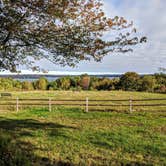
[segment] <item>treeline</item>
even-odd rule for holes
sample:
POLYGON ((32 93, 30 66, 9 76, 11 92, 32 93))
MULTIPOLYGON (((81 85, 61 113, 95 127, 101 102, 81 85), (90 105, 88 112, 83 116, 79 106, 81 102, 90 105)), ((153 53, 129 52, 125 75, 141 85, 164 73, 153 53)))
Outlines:
POLYGON ((41 78, 36 81, 30 82, 32 81, 23 81, 23 82, 9 78, 0 78, 0 90, 71 90, 75 91, 86 90, 115 90, 136 91, 156 92, 165 93, 166 93, 166 74, 162 73, 157 73, 159 74, 141 76, 138 74, 134 72, 127 72, 119 78, 110 79, 108 78, 100 78, 92 76, 87 75, 87 74, 79 76, 69 76, 60 78, 50 82, 45 78, 41 78))

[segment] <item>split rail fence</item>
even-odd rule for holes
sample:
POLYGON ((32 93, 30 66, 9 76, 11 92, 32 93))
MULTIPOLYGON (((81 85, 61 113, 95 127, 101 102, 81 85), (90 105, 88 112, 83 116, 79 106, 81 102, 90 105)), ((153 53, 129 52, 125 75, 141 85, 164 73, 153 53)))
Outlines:
POLYGON ((0 101, 0 106, 12 106, 17 111, 23 107, 43 106, 47 107, 49 110, 50 111, 51 111, 53 106, 61 106, 80 107, 84 107, 86 113, 87 112, 89 111, 89 108, 94 108, 101 107, 99 108, 120 107, 127 107, 128 111, 133 112, 133 108, 136 107, 164 107, 165 111, 166 109, 166 98, 156 99, 131 99, 133 98, 127 99, 121 99, 119 100, 115 99, 109 100, 111 99, 101 100, 89 100, 88 96, 86 99, 82 100, 75 100, 67 99, 61 100, 49 98, 50 99, 32 99, 34 98, 26 99, 17 98, 15 99, 11 98, 5 99, 7 98, 1 98, 0 101))

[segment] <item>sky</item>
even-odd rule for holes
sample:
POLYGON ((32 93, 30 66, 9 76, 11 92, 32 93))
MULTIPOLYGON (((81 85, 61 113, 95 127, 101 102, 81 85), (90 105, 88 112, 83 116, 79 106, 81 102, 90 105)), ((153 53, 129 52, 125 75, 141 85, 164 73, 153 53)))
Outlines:
POLYGON ((103 0, 104 6, 104 10, 107 16, 112 18, 117 15, 118 16, 122 16, 129 21, 134 21, 134 26, 138 29, 138 34, 143 36, 147 36, 148 40, 147 44, 142 44, 136 47, 132 53, 124 53, 126 54, 118 53, 112 53, 108 55, 100 62, 93 62, 95 61, 87 62, 85 61, 78 64, 76 68, 64 67, 57 65, 51 64, 45 60, 36 63, 46 70, 63 71, 98 72, 123 73, 129 71, 134 71, 140 73, 152 73, 159 72, 159 68, 162 67, 166 68, 166 8, 166 0, 103 0))

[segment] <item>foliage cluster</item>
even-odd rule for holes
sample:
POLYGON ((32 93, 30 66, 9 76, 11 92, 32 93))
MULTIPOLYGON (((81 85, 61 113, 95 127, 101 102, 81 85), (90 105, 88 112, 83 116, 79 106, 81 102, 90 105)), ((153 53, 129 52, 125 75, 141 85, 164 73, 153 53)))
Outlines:
POLYGON ((147 75, 141 76, 134 72, 127 72, 119 78, 115 78, 111 79, 103 77, 104 78, 99 78, 94 76, 90 76, 86 74, 79 76, 68 76, 59 78, 55 80, 49 82, 46 78, 42 77, 36 81, 31 82, 29 81, 23 81, 23 82, 9 78, 0 78, 0 90, 71 90, 75 91, 86 90, 114 90, 135 91, 157 92, 165 93, 166 91, 166 74, 162 73, 160 73, 152 75, 147 75))
POLYGON ((18 66, 23 64, 37 71, 38 67, 33 63, 41 59, 46 59, 55 64, 74 66, 81 61, 94 59, 96 61, 101 61, 103 57, 109 53, 116 52, 124 53, 132 50, 133 45, 140 43, 146 42, 146 37, 138 38, 136 33, 137 31, 133 26, 133 22, 129 22, 123 17, 114 16, 113 18, 109 18, 105 15, 102 2, 99 0, 54 0, 50 1, 40 0, 31 1, 27 0, 0 0, 0 69, 4 69, 12 71, 16 71, 18 66), (105 32, 113 33, 117 31, 115 38, 109 38, 108 41, 103 40, 105 32))

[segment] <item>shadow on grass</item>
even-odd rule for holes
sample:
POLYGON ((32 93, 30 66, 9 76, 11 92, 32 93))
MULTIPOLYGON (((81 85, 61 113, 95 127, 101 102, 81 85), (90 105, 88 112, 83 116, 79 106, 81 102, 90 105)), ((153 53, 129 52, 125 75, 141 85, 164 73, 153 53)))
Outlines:
POLYGON ((127 113, 128 115, 129 111, 125 109, 108 108, 89 108, 89 111, 94 112, 112 112, 123 113, 127 113))
POLYGON ((76 128, 55 123, 46 123, 31 119, 27 119, 23 120, 12 119, 0 118, 0 165, 3 166, 20 166, 25 165, 23 166, 32 165, 44 165, 51 166, 58 165, 56 166, 62 165, 69 166, 74 165, 74 164, 70 162, 66 162, 59 160, 52 160, 48 159, 50 158, 37 156, 34 152, 39 149, 41 151, 46 149, 40 149, 34 145, 29 141, 23 141, 22 137, 32 137, 31 139, 36 136, 34 136, 32 131, 38 130, 49 131, 48 135, 56 137, 63 137, 67 139, 71 139, 64 133, 60 131, 66 129, 76 129, 76 128))
POLYGON ((134 133, 120 131, 112 132, 100 132, 102 131, 94 133, 93 134, 89 136, 90 143, 94 146, 101 149, 105 149, 110 150, 115 152, 116 150, 120 149, 120 152, 122 156, 128 154, 126 155, 136 156, 141 154, 143 157, 142 161, 139 161, 136 157, 135 160, 137 161, 132 161, 133 159, 127 161, 127 160, 122 157, 117 160, 117 158, 115 158, 116 163, 120 163, 120 165, 129 166, 133 166, 138 165, 136 166, 150 165, 154 162, 153 158, 157 158, 156 162, 154 165, 159 165, 163 163, 164 163, 165 154, 166 154, 162 147, 162 140, 161 140, 150 134, 149 136, 147 135, 145 140, 137 140, 137 138, 132 135, 134 133), (158 144, 153 143, 158 141, 158 144))

